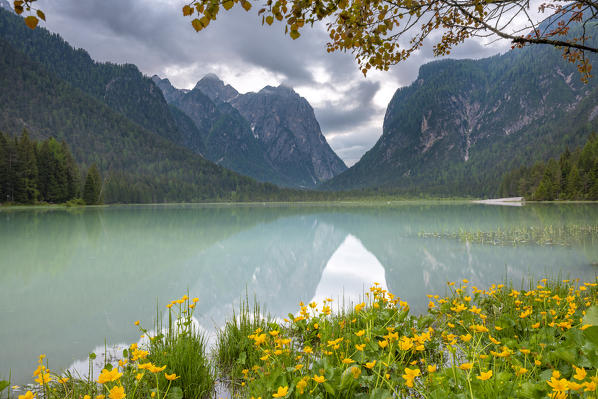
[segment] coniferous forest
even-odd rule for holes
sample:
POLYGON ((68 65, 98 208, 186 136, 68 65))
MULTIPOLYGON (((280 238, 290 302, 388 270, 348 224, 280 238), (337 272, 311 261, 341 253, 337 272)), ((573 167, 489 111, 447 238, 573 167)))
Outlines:
POLYGON ((13 137, 0 133, 0 202, 26 204, 41 203, 64 203, 80 198, 87 204, 97 204, 101 202, 101 195, 102 181, 96 166, 92 165, 89 169, 83 185, 80 170, 65 142, 59 142, 52 137, 43 141, 32 141, 24 130, 20 137, 13 137))
POLYGON ((592 134, 586 144, 581 148, 571 151, 567 148, 558 159, 554 158, 550 159, 546 162, 539 161, 529 167, 525 166, 511 171, 504 176, 500 189, 501 196, 523 196, 527 199, 540 201, 561 200, 598 200, 598 138, 597 134, 592 134))

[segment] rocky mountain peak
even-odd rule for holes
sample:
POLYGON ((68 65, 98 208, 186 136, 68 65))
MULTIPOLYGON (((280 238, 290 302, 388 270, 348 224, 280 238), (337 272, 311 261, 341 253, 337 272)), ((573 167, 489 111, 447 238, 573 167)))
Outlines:
POLYGON ((175 88, 167 78, 162 79, 157 75, 152 76, 152 81, 161 89, 165 99, 169 104, 178 100, 190 90, 179 89, 175 88))
POLYGON ((212 101, 221 102, 228 102, 239 95, 238 91, 230 85, 226 84, 216 75, 212 73, 209 73, 202 78, 195 86, 194 90, 200 90, 209 97, 212 101))

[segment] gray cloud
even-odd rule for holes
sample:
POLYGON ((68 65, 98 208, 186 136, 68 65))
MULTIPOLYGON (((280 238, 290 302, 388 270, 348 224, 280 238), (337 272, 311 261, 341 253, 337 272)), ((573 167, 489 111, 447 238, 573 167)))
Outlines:
POLYGON ((371 118, 380 112, 372 101, 380 86, 380 82, 367 81, 363 80, 355 86, 345 91, 347 97, 341 101, 331 102, 329 101, 316 109, 316 115, 323 131, 328 132, 350 131, 364 124, 369 123, 371 118))
MULTIPOLYGON (((238 6, 228 12, 222 12, 214 22, 198 34, 190 26, 190 19, 182 17, 181 8, 186 2, 181 0, 39 0, 39 7, 46 12, 48 28, 60 34, 74 46, 86 49, 95 60, 135 64, 147 75, 157 74, 169 78, 176 86, 190 88, 208 72, 226 71, 233 76, 271 76, 269 83, 273 80, 290 86, 307 88, 315 95, 306 97, 312 104, 321 126, 331 145, 347 163, 352 163, 374 144, 381 133, 385 108, 375 101, 375 96, 383 92, 386 100, 400 86, 407 85, 415 79, 420 65, 433 59, 430 44, 415 54, 406 62, 393 67, 386 73, 369 74, 364 80, 351 53, 326 53, 326 44, 328 37, 322 25, 305 29, 299 39, 293 40, 283 34, 285 26, 276 23, 271 26, 262 26, 255 6, 248 14, 238 6), (317 69, 326 71, 329 79, 323 84, 316 73, 317 69), (332 95, 318 98, 324 92, 332 95)), ((451 56, 458 58, 478 58, 494 54, 501 48, 484 46, 475 41, 469 41, 457 48, 451 56)), ((432 37, 429 44, 436 42, 432 37)))

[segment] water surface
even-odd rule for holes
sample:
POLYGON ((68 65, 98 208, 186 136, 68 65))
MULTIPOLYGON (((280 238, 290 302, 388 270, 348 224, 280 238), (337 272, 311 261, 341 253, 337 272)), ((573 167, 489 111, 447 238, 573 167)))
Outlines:
POLYGON ((356 300, 372 283, 377 282, 410 303, 415 312, 424 311, 427 303, 426 293, 445 294, 446 282, 466 278, 481 288, 508 278, 518 283, 526 276, 542 277, 546 275, 588 279, 595 278, 598 249, 593 243, 575 241, 569 246, 510 245, 502 246, 472 243, 448 238, 425 238, 419 233, 469 231, 491 231, 535 226, 598 225, 598 204, 541 204, 518 207, 504 207, 479 204, 412 203, 375 205, 243 206, 221 205, 118 206, 80 209, 5 209, 0 212, 0 379, 7 377, 10 369, 15 383, 28 383, 39 353, 46 353, 53 369, 65 369, 101 345, 136 342, 140 336, 133 323, 137 318, 150 327, 157 308, 164 309, 165 303, 186 293, 199 297, 198 321, 209 333, 220 326, 245 295, 254 296, 275 316, 283 317, 296 309, 299 301, 321 300, 325 298, 356 300))

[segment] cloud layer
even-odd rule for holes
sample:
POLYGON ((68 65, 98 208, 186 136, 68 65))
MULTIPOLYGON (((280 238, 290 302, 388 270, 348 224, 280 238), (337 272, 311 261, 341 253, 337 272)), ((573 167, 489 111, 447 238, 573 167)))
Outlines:
MULTIPOLYGON (((86 49, 95 60, 136 64, 144 74, 168 77, 177 88, 191 88, 206 74, 212 72, 241 92, 257 91, 266 85, 285 84, 291 86, 312 104, 324 134, 333 148, 349 166, 355 163, 376 141, 382 132, 382 124, 386 106, 397 88, 408 84, 415 79, 420 65, 433 59, 430 46, 425 47, 405 63, 394 67, 388 72, 371 71, 366 79, 361 74, 351 54, 326 52, 327 34, 323 26, 306 29, 298 40, 294 41, 284 34, 284 25, 262 26, 255 8, 248 13, 237 6, 228 12, 222 12, 210 26, 199 33, 194 31, 188 18, 184 18, 180 11, 185 2, 177 0, 39 0, 39 7, 45 11, 47 18, 46 27, 62 36, 74 46, 86 49)), ((459 58, 478 58, 495 54, 505 47, 487 46, 471 40, 457 49, 452 55, 459 58)))

